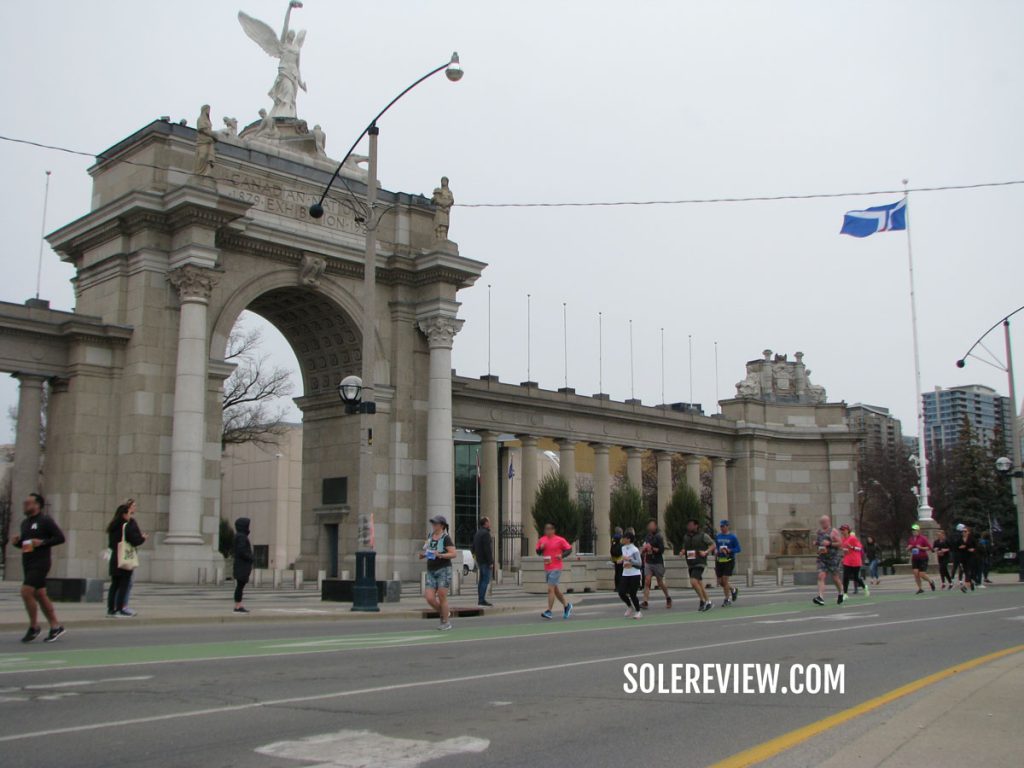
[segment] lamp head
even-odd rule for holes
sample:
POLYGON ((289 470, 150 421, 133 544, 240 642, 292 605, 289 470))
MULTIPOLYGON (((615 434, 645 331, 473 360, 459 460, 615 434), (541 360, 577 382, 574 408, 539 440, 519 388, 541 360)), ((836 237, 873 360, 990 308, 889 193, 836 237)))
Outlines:
POLYGON ((453 52, 448 66, 445 71, 446 76, 450 81, 455 82, 459 81, 462 77, 464 73, 460 65, 459 56, 457 52, 453 52))
POLYGON ((965 367, 966 363, 965 359, 960 359, 956 361, 956 366, 961 369, 965 367))
POLYGON ((321 203, 318 202, 311 205, 309 209, 309 213, 311 217, 315 219, 319 219, 323 217, 324 213, 324 209, 321 203))
POLYGON ((339 384, 338 389, 340 399, 346 404, 358 404, 361 400, 361 395, 363 382, 359 376, 351 375, 344 378, 339 384))
POLYGON ((1007 474, 1013 469, 1013 462, 1007 457, 1003 456, 996 459, 995 466, 996 470, 1001 474, 1007 474))

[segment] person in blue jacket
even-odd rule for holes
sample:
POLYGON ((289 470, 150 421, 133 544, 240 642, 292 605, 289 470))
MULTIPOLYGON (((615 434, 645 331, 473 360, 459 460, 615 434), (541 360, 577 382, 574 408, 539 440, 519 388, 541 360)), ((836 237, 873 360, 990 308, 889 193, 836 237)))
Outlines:
POLYGON ((720 531, 715 537, 716 553, 715 571, 718 582, 722 588, 725 596, 723 607, 729 607, 738 597, 738 589, 730 585, 730 579, 735 569, 735 556, 742 551, 739 541, 735 534, 730 532, 730 525, 728 520, 721 520, 719 525, 720 531))

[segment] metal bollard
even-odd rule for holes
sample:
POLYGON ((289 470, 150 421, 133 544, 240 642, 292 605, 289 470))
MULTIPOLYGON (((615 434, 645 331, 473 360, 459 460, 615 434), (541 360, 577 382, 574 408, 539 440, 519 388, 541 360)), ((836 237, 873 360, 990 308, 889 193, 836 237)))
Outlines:
POLYGON ((281 569, 274 569, 272 573, 272 585, 275 590, 280 588, 283 576, 281 569))
POLYGON ((398 571, 393 571, 392 576, 392 580, 395 581, 400 581, 401 579, 400 572, 398 571))
POLYGON ((453 579, 451 594, 455 596, 461 595, 462 574, 461 571, 454 570, 452 575, 453 579))
POLYGON ((215 570, 215 582, 217 586, 223 586, 225 579, 225 573, 223 567, 217 567, 215 570))
POLYGON ((299 590, 303 589, 304 581, 304 574, 303 570, 299 569, 294 569, 294 589, 299 590))
POLYGON ((521 587, 522 585, 522 570, 516 572, 516 585, 521 587))
POLYGON ((347 581, 350 580, 350 571, 346 570, 341 570, 340 575, 341 580, 347 581))
POLYGON ((784 582, 783 568, 779 567, 778 566, 776 574, 776 585, 782 587, 784 582))
POLYGON ((326 578, 326 570, 318 570, 317 577, 317 591, 321 591, 323 582, 326 578))
POLYGON ((253 569, 253 586, 258 587, 262 586, 262 569, 253 569))
POLYGON ((426 588, 426 573, 421 571, 420 578, 420 593, 424 592, 426 588))
POLYGON ((197 570, 197 579, 196 584, 201 586, 204 582, 204 578, 203 575, 204 569, 200 567, 197 570))
POLYGON ((754 569, 748 566, 746 574, 746 584, 748 588, 754 587, 754 569))

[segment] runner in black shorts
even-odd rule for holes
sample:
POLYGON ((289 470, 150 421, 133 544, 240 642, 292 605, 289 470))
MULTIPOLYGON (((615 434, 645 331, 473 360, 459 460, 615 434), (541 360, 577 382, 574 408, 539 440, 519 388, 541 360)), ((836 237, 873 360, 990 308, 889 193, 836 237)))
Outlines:
POLYGON ((24 643, 33 642, 41 632, 38 622, 38 612, 40 607, 49 622, 50 630, 43 642, 53 642, 66 632, 59 623, 53 606, 46 592, 46 580, 51 567, 51 548, 64 543, 65 536, 55 522, 43 512, 45 501, 41 495, 33 493, 24 502, 23 507, 25 518, 20 525, 20 533, 12 536, 11 543, 22 550, 22 561, 24 574, 21 595, 30 620, 30 627, 22 639, 24 643))
POLYGON ((715 538, 716 552, 715 573, 719 584, 722 588, 725 595, 722 607, 729 607, 738 598, 738 589, 730 585, 729 579, 733 575, 735 566, 735 555, 742 551, 738 538, 730 532, 730 525, 728 520, 721 520, 719 526, 720 532, 715 538))
POLYGON ((709 554, 715 554, 715 543, 706 533, 699 531, 697 520, 688 520, 687 525, 687 533, 682 537, 681 548, 681 553, 686 559, 688 567, 690 584, 700 599, 698 611, 705 612, 711 610, 712 604, 703 583, 703 574, 709 554))

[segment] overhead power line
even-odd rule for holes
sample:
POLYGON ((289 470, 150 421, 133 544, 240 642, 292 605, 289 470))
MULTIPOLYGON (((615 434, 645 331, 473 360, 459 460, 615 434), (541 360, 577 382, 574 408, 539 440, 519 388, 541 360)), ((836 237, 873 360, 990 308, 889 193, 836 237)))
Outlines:
MULTIPOLYGON (((459 208, 568 208, 666 206, 792 201, 889 195, 902 195, 906 192, 921 193, 971 190, 1024 185, 1024 179, 903 188, 854 191, 720 197, 640 200, 543 202, 509 202, 455 203, 459 208)), ((88 158, 101 162, 109 158, 103 155, 29 140, 0 135, 0 140, 88 158)), ((125 159, 120 161, 131 165, 165 171, 168 167, 125 159)), ((288 191, 303 191, 292 189, 288 191)))

